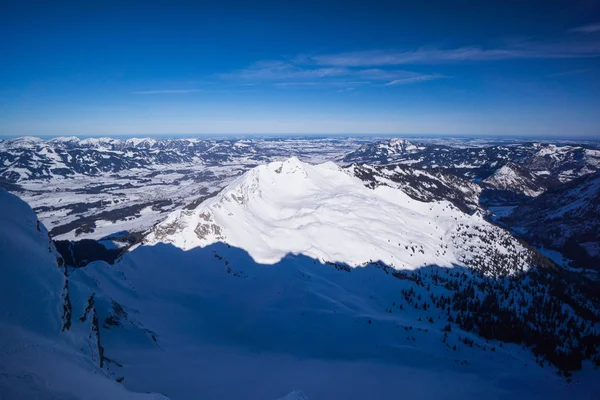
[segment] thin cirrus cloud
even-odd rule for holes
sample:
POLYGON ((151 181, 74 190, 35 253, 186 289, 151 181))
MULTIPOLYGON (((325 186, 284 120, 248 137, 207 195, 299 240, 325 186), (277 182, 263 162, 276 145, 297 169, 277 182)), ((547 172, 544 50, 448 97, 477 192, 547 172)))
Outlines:
POLYGON ((581 26, 570 29, 569 32, 578 33, 588 34, 600 32, 600 22, 596 23, 581 26))
MULTIPOLYGON (((482 61, 494 61, 516 59, 550 59, 573 58, 590 58, 600 56, 600 41, 591 41, 565 41, 554 43, 520 43, 504 48, 487 49, 475 46, 446 49, 430 48, 421 48, 414 50, 397 51, 373 50, 325 54, 306 57, 306 59, 316 65, 330 68, 407 65, 421 65, 441 63, 471 62, 482 61)), ((580 29, 587 28, 590 33, 595 27, 590 26, 578 28, 580 29)))
MULTIPOLYGON (((527 41, 513 42, 502 47, 492 48, 485 48, 478 46, 467 46, 451 48, 428 48, 424 47, 413 50, 371 50, 309 55, 301 55, 285 61, 275 60, 260 61, 246 68, 217 76, 222 79, 235 81, 239 84, 271 84, 279 87, 296 86, 340 85, 351 86, 351 81, 360 81, 373 86, 392 86, 425 82, 446 78, 448 77, 439 73, 423 73, 396 68, 405 65, 421 65, 474 62, 489 62, 505 60, 530 59, 550 59, 591 58, 600 56, 600 40, 594 35, 587 37, 578 36, 577 40, 569 36, 553 41, 527 41)), ((600 23, 573 28, 571 32, 590 33, 600 31, 600 23)))
POLYGON ((446 76, 439 74, 432 74, 428 75, 420 75, 411 77, 407 77, 393 80, 385 84, 385 86, 390 86, 408 84, 427 81, 437 79, 445 78, 446 76))
POLYGON ((373 83, 369 81, 349 81, 341 80, 339 81, 300 81, 278 82, 273 84, 274 86, 279 87, 307 86, 321 86, 325 85, 330 86, 364 85, 373 83))
POLYGON ((165 94, 181 94, 192 93, 201 92, 201 90, 199 89, 167 89, 163 90, 154 90, 136 91, 132 93, 137 94, 146 95, 165 94))
POLYGON ((421 82, 444 78, 442 74, 425 74, 412 71, 376 68, 360 68, 341 66, 315 66, 298 60, 289 61, 260 61, 247 68, 224 74, 219 75, 220 79, 239 81, 243 84, 254 83, 271 84, 278 87, 297 86, 325 86, 374 85, 391 85, 421 82))
POLYGON ((550 74, 547 75, 548 78, 562 77, 576 75, 584 74, 590 72, 590 69, 575 69, 577 70, 572 70, 559 72, 550 74))

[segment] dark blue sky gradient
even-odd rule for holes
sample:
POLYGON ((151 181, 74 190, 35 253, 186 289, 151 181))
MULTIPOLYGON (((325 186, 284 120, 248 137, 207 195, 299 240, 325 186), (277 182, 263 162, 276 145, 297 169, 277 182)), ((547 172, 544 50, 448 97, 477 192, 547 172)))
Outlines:
POLYGON ((0 135, 72 135, 224 133, 425 133, 564 136, 600 136, 600 2, 593 0, 573 1, 489 1, 353 2, 349 1, 215 2, 172 1, 158 2, 1 2, 0 7, 0 135))

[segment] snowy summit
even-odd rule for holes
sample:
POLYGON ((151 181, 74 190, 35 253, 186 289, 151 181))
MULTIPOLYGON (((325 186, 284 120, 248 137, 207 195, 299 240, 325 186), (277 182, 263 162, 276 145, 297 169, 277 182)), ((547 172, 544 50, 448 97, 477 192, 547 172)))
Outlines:
POLYGON ((398 269, 413 269, 428 265, 481 267, 494 257, 516 255, 508 268, 518 270, 527 269, 529 252, 507 233, 476 216, 467 215, 446 201, 426 203, 415 200, 400 190, 382 186, 372 189, 367 188, 360 179, 349 174, 333 163, 311 165, 294 158, 284 161, 258 166, 237 179, 216 196, 205 201, 193 210, 178 210, 156 226, 146 240, 146 244, 169 243, 186 250, 219 242, 224 242, 247 251, 258 263, 275 264, 289 253, 301 254, 327 262, 336 262, 357 266, 379 261, 398 269))

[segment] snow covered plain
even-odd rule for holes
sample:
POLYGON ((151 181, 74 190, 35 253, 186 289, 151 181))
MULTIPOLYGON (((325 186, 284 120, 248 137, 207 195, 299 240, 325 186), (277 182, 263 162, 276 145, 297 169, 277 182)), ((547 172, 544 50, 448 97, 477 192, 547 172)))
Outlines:
POLYGON ((195 165, 154 166, 150 171, 137 169, 96 176, 80 176, 65 178, 58 177, 47 181, 32 180, 19 183, 25 192, 18 192, 39 214, 42 221, 47 225, 55 239, 60 240, 98 239, 120 231, 141 231, 149 228, 172 210, 194 201, 219 189, 248 168, 243 164, 209 167, 201 164, 195 165))

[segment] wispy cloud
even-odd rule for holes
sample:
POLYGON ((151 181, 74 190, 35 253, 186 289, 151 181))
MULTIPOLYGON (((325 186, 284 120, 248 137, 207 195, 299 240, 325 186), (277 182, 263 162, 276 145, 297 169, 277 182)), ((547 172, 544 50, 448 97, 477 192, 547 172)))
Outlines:
POLYGON ((247 68, 219 75, 220 78, 250 81, 260 81, 262 82, 288 80, 311 79, 340 76, 346 73, 346 68, 305 68, 288 62, 275 60, 267 60, 258 62, 247 68))
POLYGON ((319 81, 299 81, 277 82, 272 85, 279 87, 298 86, 333 86, 335 87, 353 85, 367 85, 373 83, 370 81, 358 81, 336 80, 331 81, 329 80, 321 80, 319 81))
POLYGON ((256 63, 245 69, 218 75, 221 79, 237 81, 242 85, 261 83, 271 84, 278 87, 299 86, 342 86, 346 87, 358 85, 379 84, 396 81, 400 84, 402 80, 406 83, 432 80, 443 78, 441 74, 425 74, 406 70, 339 66, 325 67, 305 63, 300 59, 289 61, 263 61, 256 63))
POLYGON ((586 73, 590 71, 590 69, 579 69, 575 70, 571 70, 549 74, 546 76, 550 78, 557 77, 561 77, 566 76, 577 75, 586 73))
POLYGON ((305 86, 313 86, 322 85, 323 83, 324 82, 309 81, 305 82, 297 81, 299 82, 293 81, 291 82, 278 82, 273 84, 274 86, 279 87, 284 87, 305 86))
MULTIPOLYGON (((380 87, 419 83, 448 78, 441 73, 412 71, 401 68, 406 65, 435 65, 451 63, 478 62, 490 62, 502 60, 527 59, 555 59, 600 57, 600 41, 594 37, 579 37, 575 40, 568 35, 559 41, 512 41, 500 47, 492 48, 485 48, 478 46, 467 46, 451 48, 438 48, 424 47, 407 50, 374 50, 306 55, 301 55, 283 60, 271 60, 259 61, 245 68, 227 73, 216 75, 219 80, 233 82, 238 85, 272 85, 277 87, 314 86, 336 86, 341 89, 358 85, 351 82, 380 87)), ((600 23, 574 29, 583 32, 592 32, 600 28, 600 23)))
POLYGON ((582 33, 587 34, 600 32, 600 22, 596 23, 581 26, 570 29, 569 32, 578 33, 582 33))
POLYGON ((395 79, 385 84, 385 86, 390 86, 408 84, 416 83, 421 82, 438 79, 446 78, 446 76, 439 74, 433 74, 429 75, 420 75, 411 77, 407 77, 399 79, 395 79))
POLYGON ((412 51, 386 51, 380 50, 362 51, 312 56, 312 60, 318 65, 327 65, 353 67, 380 66, 408 64, 422 64, 445 61, 457 61, 477 59, 499 59, 507 57, 511 54, 504 50, 484 50, 477 48, 459 48, 457 49, 444 50, 434 49, 420 49, 412 51))
POLYGON ((332 68, 349 67, 357 67, 430 64, 479 61, 491 61, 515 59, 548 59, 600 57, 600 41, 590 41, 584 42, 578 41, 576 42, 544 43, 524 43, 514 44, 510 47, 490 49, 475 46, 446 49, 430 48, 421 48, 414 50, 397 51, 387 50, 375 50, 325 54, 307 57, 308 60, 319 66, 332 68))
POLYGON ((137 94, 146 95, 161 94, 182 94, 200 92, 203 90, 199 89, 167 89, 165 90, 156 90, 136 91, 132 93, 137 94))

